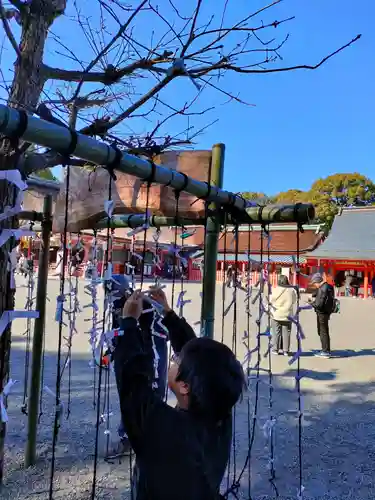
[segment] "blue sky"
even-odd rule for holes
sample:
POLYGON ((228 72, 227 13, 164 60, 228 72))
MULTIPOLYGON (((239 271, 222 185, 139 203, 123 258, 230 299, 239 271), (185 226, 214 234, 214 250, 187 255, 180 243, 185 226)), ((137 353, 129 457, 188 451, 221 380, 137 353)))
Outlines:
MULTIPOLYGON (((227 75, 222 86, 233 92, 239 92, 241 98, 256 105, 251 107, 232 102, 224 106, 222 96, 210 91, 199 104, 215 105, 216 109, 207 116, 194 118, 197 129, 216 118, 220 119, 200 137, 196 148, 205 149, 217 142, 224 142, 227 148, 226 159, 225 188, 235 191, 261 191, 271 194, 292 188, 307 189, 316 178, 339 172, 359 172, 375 179, 373 166, 375 101, 374 96, 375 64, 375 36, 372 23, 375 13, 375 2, 370 0, 286 0, 263 19, 267 22, 295 15, 296 19, 284 27, 270 32, 271 36, 290 32, 290 39, 282 50, 283 62, 278 65, 313 64, 360 33, 363 38, 317 70, 260 75, 227 75)), ((89 61, 91 57, 89 48, 81 38, 68 37, 75 29, 69 18, 72 2, 68 3, 68 16, 58 21, 53 30, 75 51, 80 51, 81 57, 89 61)), ((187 81, 173 85, 163 97, 176 106, 183 95, 194 96, 194 87, 187 81)), ((229 4, 228 21, 247 13, 250 0, 237 0, 229 4)), ((50 40, 45 60, 52 65, 60 65, 62 59, 56 52, 54 42, 50 40)), ((206 0, 203 16, 211 14, 217 8, 218 0, 206 0)), ((1 66, 9 69, 14 58, 9 50, 3 53, 1 66)), ((86 0, 78 0, 86 12, 94 5, 86 0)), ((138 28, 145 37, 150 33, 143 22, 138 28)), ((252 0, 253 6, 266 5, 266 1, 252 0)), ((140 82, 140 90, 148 88, 149 81, 140 82)), ((145 126, 134 120, 137 130, 145 126)), ((72 63, 65 60, 65 64, 72 68, 72 63)), ((172 133, 167 127, 164 133, 172 133)), ((161 0, 160 5, 169 3, 161 0)))

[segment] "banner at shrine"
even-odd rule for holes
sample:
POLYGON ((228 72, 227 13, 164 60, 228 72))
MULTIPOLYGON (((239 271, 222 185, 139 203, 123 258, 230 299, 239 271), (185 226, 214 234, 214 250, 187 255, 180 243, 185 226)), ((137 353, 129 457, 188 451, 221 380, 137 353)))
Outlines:
MULTIPOLYGON (((68 224, 68 231, 74 232, 95 227, 95 223, 107 216, 104 207, 109 195, 109 186, 110 178, 108 172, 100 167, 93 171, 86 170, 80 167, 70 167, 69 211, 68 224)), ((147 197, 147 185, 136 177, 126 174, 116 172, 117 181, 112 181, 112 199, 114 203, 114 209, 113 214, 145 213, 147 208, 153 215, 176 216, 176 198, 173 188, 155 184, 150 187, 147 197)), ((211 158, 211 151, 170 151, 162 154, 154 159, 156 164, 185 173, 188 176, 200 181, 208 181, 211 158)), ((179 197, 178 212, 180 217, 198 218, 204 216, 205 211, 204 202, 187 193, 182 192, 179 197)), ((66 186, 66 182, 57 199, 54 216, 53 231, 62 233, 64 229, 66 186)))

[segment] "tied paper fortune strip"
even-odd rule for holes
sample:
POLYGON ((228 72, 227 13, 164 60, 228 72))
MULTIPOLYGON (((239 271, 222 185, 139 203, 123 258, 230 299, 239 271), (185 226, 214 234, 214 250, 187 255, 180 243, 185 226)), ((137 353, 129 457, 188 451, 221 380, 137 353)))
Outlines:
POLYGON ((17 195, 16 201, 14 205, 15 206, 7 206, 4 208, 4 212, 0 214, 0 222, 9 218, 16 215, 22 211, 22 206, 23 198, 24 196, 22 191, 19 191, 17 195))
POLYGON ((16 310, 12 311, 4 311, 0 319, 0 338, 10 322, 11 322, 15 319, 28 319, 26 318, 34 319, 39 318, 39 311, 25 311, 16 310))
POLYGON ((144 231, 150 228, 149 218, 151 217, 151 213, 148 209, 144 215, 144 221, 145 221, 143 225, 137 228, 135 228, 127 233, 127 236, 130 237, 134 236, 139 233, 144 231))
POLYGON ((196 87, 197 91, 201 91, 201 85, 196 82, 192 77, 185 64, 184 58, 180 57, 175 59, 170 67, 167 71, 167 75, 171 76, 176 73, 184 73, 190 80, 195 87, 196 87))
POLYGON ((0 180, 5 180, 14 185, 19 189, 22 191, 26 190, 28 187, 27 183, 23 180, 21 174, 19 170, 2 170, 4 171, 0 171, 0 180))
POLYGON ((5 404, 5 399, 9 394, 13 386, 19 382, 16 381, 12 381, 14 380, 10 379, 5 386, 2 393, 0 393, 0 421, 3 423, 7 423, 9 420, 5 404))
POLYGON ((112 200, 106 200, 104 204, 104 209, 109 218, 111 218, 113 214, 114 206, 114 201, 112 200))
POLYGON ((8 270, 10 273, 10 288, 14 290, 16 288, 15 277, 15 273, 17 266, 17 249, 16 247, 10 252, 8 252, 8 261, 9 259, 8 266, 8 270))

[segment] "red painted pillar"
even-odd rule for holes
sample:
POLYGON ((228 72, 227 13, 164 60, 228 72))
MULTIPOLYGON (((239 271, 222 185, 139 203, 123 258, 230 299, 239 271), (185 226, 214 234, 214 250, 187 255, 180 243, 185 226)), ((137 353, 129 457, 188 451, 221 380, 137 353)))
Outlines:
POLYGON ((193 261, 189 257, 188 262, 187 279, 190 280, 192 279, 193 261))
POLYGON ((367 267, 364 271, 364 298, 367 299, 368 297, 368 287, 369 283, 368 274, 368 270, 367 267))

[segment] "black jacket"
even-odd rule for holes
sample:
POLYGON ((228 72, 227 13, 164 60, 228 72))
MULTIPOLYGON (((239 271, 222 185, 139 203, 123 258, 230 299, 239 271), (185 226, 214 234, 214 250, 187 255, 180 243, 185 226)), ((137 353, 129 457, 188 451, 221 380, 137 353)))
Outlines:
MULTIPOLYGON (((138 478, 136 500, 218 500, 219 496, 219 487, 224 475, 229 455, 232 432, 231 416, 218 424, 196 417, 192 413, 174 408, 161 401, 152 389, 153 371, 153 355, 143 342, 137 323, 134 319, 129 318, 122 321, 121 325, 124 335, 120 337, 114 354, 116 379, 119 390, 121 413, 130 442, 135 452, 138 471, 138 478)), ((188 341, 195 337, 194 331, 185 320, 170 311, 163 321, 168 330, 173 350, 178 354, 188 341)))
POLYGON ((328 284, 329 283, 325 283, 320 287, 319 287, 315 296, 315 300, 311 303, 317 313, 324 314, 331 314, 332 312, 334 297, 334 290, 333 286, 328 284))

